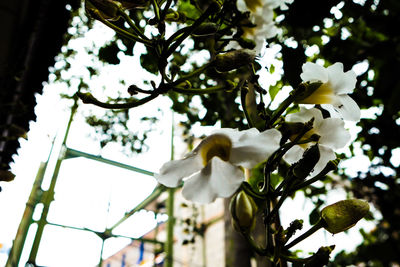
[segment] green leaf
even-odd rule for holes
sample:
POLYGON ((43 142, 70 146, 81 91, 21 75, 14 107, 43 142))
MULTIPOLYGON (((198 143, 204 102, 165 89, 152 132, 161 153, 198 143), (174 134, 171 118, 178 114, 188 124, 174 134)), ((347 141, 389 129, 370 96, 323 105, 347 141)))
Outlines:
POLYGON ((153 52, 149 52, 146 54, 142 54, 140 57, 140 62, 141 66, 149 72, 154 74, 158 74, 158 68, 157 64, 158 60, 157 56, 152 53, 153 52))
POLYGON ((117 45, 116 42, 113 42, 103 47, 102 46, 99 50, 99 54, 98 55, 100 60, 107 63, 116 65, 120 63, 120 60, 117 55, 120 50, 117 45))
POLYGON ((280 87, 276 85, 272 85, 274 86, 270 86, 269 90, 270 98, 271 96, 271 101, 273 101, 280 89, 280 87))

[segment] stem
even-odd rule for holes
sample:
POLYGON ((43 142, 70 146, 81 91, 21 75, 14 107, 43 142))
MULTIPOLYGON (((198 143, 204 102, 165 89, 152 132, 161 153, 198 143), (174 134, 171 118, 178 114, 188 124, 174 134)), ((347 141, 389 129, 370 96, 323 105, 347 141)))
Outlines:
POLYGON ((299 184, 294 186, 290 191, 290 193, 291 193, 309 185, 317 181, 321 180, 326 177, 327 173, 336 169, 336 165, 331 160, 327 165, 319 174, 312 178, 299 184))
POLYGON ((248 94, 248 90, 242 87, 240 88, 241 92, 241 103, 243 110, 243 112, 247 121, 249 128, 253 128, 254 127, 254 123, 253 123, 249 114, 247 110, 246 99, 246 95, 248 94))
POLYGON ((93 97, 90 93, 85 94, 78 92, 77 91, 77 95, 83 102, 84 103, 93 104, 100 107, 108 109, 127 109, 139 106, 148 102, 156 98, 160 93, 154 93, 150 95, 139 100, 123 103, 113 103, 115 104, 102 102, 93 97))
MULTIPOLYGON (((303 128, 301 132, 296 137, 293 141, 285 144, 273 153, 268 159, 264 168, 264 173, 269 172, 271 173, 274 169, 274 165, 277 161, 281 159, 286 152, 295 145, 300 143, 300 139, 310 130, 313 128, 311 127, 308 122, 303 128)), ((266 183, 265 179, 264 179, 264 183, 262 188, 260 190, 261 192, 265 192, 270 189, 266 189, 266 183)), ((267 177, 264 174, 264 178, 267 177)))
POLYGON ((207 68, 211 66, 211 63, 207 63, 205 64, 199 68, 191 72, 185 76, 182 77, 171 83, 169 84, 172 86, 178 85, 179 84, 183 82, 189 78, 195 75, 200 72, 202 72, 207 69, 207 68))
POLYGON ((187 37, 204 21, 208 18, 208 16, 214 13, 215 13, 216 9, 215 5, 211 4, 210 5, 206 10, 191 26, 187 27, 185 32, 175 41, 165 53, 163 56, 166 58, 168 58, 187 37))
POLYGON ((152 47, 152 43, 150 41, 146 40, 144 40, 133 34, 120 28, 106 20, 107 19, 104 19, 98 10, 95 10, 96 14, 99 18, 104 24, 112 29, 118 33, 129 39, 142 43, 147 46, 152 47))
POLYGON ((167 0, 167 2, 165 6, 164 7, 164 8, 161 12, 160 16, 160 20, 164 21, 162 20, 164 20, 170 6, 172 2, 172 0, 167 0))
POLYGON ((160 21, 160 10, 158 5, 157 0, 153 0, 151 1, 154 9, 154 12, 158 21, 160 21))
POLYGON ((265 200, 265 196, 261 194, 254 192, 253 189, 252 189, 250 184, 246 182, 243 182, 240 187, 240 189, 244 190, 247 194, 257 199, 261 200, 265 200))
POLYGON ((289 184, 285 189, 282 194, 278 201, 271 212, 267 215, 266 219, 265 219, 268 224, 273 218, 279 210, 281 206, 289 194, 290 184, 290 183, 294 181, 294 176, 291 176, 283 181, 281 184, 285 182, 285 180, 287 181, 286 184, 289 184))
POLYGON ((296 258, 292 256, 286 255, 281 253, 280 256, 282 258, 286 260, 287 261, 292 262, 303 263, 307 263, 312 256, 311 256, 307 258, 296 258))
POLYGON ((174 33, 165 41, 165 45, 168 46, 177 38, 183 34, 184 34, 186 30, 190 28, 192 26, 188 26, 183 28, 182 28, 178 30, 174 33))
POLYGON ((323 222, 324 221, 320 220, 306 232, 300 236, 284 247, 286 250, 294 246, 305 239, 310 236, 318 230, 323 227, 323 222))
POLYGON ((280 105, 273 113, 267 125, 270 127, 272 127, 272 126, 277 119, 287 108, 291 104, 294 102, 295 98, 293 94, 292 93, 289 97, 284 100, 280 105))
POLYGON ((257 245, 250 235, 242 231, 242 237, 243 235, 248 243, 256 253, 262 256, 267 256, 268 254, 267 249, 262 248, 258 246, 257 245))
POLYGON ((145 40, 149 40, 144 34, 141 29, 140 29, 136 26, 128 15, 123 10, 119 10, 120 15, 122 16, 129 25, 135 32, 137 34, 142 38, 145 40))
POLYGON ((216 86, 203 89, 196 89, 188 88, 188 89, 180 87, 172 87, 171 89, 176 92, 180 93, 189 94, 206 94, 215 93, 219 91, 224 90, 226 89, 226 85, 219 85, 221 86, 216 86))

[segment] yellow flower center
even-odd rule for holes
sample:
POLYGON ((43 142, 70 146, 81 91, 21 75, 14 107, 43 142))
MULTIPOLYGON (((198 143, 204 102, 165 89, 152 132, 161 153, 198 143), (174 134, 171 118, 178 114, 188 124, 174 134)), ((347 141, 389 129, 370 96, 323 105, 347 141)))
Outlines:
POLYGON ((244 36, 247 38, 255 36, 256 31, 256 27, 242 27, 242 28, 244 32, 244 36))
POLYGON ((229 160, 232 144, 231 140, 226 135, 220 134, 215 134, 210 136, 203 140, 199 146, 199 151, 201 156, 203 160, 203 165, 206 166, 209 161, 215 156, 219 157, 220 158, 225 161, 229 160))
MULTIPOLYGON (((298 141, 304 141, 311 138, 312 135, 316 133, 314 129, 312 129, 303 135, 303 137, 298 141)), ((315 144, 314 140, 313 142, 310 142, 302 144, 297 144, 304 149, 304 150, 308 148, 314 144, 315 144)), ((297 136, 298 135, 292 135, 289 139, 292 141, 294 141, 297 136)))
POLYGON ((254 13, 258 7, 262 7, 263 5, 262 0, 245 0, 245 3, 247 7, 250 11, 254 13))
POLYGON ((334 98, 334 91, 331 86, 332 85, 328 82, 324 83, 316 90, 309 96, 299 102, 299 103, 306 104, 330 104, 333 102, 334 98))

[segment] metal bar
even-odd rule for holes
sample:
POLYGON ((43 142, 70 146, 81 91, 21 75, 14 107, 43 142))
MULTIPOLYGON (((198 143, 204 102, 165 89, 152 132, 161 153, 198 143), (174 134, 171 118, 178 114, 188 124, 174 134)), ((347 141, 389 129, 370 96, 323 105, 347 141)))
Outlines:
MULTIPOLYGON (((87 228, 83 228, 65 225, 55 223, 47 222, 47 225, 50 225, 65 228, 81 231, 85 231, 97 234, 102 234, 105 232, 100 232, 87 228)), ((152 239, 139 237, 140 238, 128 237, 130 236, 120 235, 110 234, 110 237, 115 237, 124 238, 128 239, 141 241, 149 243, 159 244, 163 245, 164 244, 163 242, 152 239)), ((108 233, 108 230, 105 231, 108 233)))
POLYGON ((99 258, 99 262, 98 267, 101 267, 102 265, 103 259, 103 255, 104 247, 105 239, 102 239, 102 244, 100 253, 99 258))
POLYGON ((28 259, 28 263, 36 264, 36 258, 38 251, 43 232, 44 228, 47 223, 47 217, 51 202, 54 200, 54 191, 60 168, 63 160, 65 156, 65 146, 66 142, 73 119, 78 107, 77 101, 76 99, 72 107, 69 119, 64 135, 60 151, 51 180, 49 188, 46 192, 43 193, 43 199, 42 201, 43 205, 43 209, 40 220, 38 222, 38 226, 30 254, 28 259))
POLYGON ((13 242, 13 245, 8 258, 6 265, 6 267, 13 267, 18 266, 24 245, 29 228, 33 221, 32 217, 33 217, 34 210, 42 195, 41 186, 47 165, 47 162, 41 162, 29 197, 20 223, 17 232, 16 236, 13 242))
POLYGON ((154 173, 143 169, 132 166, 104 158, 100 156, 87 153, 73 149, 69 148, 67 148, 66 155, 66 159, 76 157, 83 157, 101 162, 108 164, 126 169, 147 175, 152 176, 154 175, 154 173))
POLYGON ((159 197, 166 189, 166 187, 160 184, 158 184, 150 195, 144 200, 140 203, 134 208, 130 211, 125 214, 123 218, 122 218, 115 224, 110 228, 108 229, 111 231, 113 230, 126 220, 135 213, 140 210, 144 208, 150 203, 159 197))
MULTIPOLYGON (((175 188, 168 188, 168 193, 167 206, 166 204, 168 218, 167 225, 167 236, 165 249, 166 255, 165 267, 173 267, 173 246, 174 240, 173 236, 175 220, 174 215, 174 204, 175 188)), ((173 141, 174 137, 174 119, 173 114, 172 112, 172 116, 171 139, 171 150, 170 159, 174 161, 174 145, 173 141)))

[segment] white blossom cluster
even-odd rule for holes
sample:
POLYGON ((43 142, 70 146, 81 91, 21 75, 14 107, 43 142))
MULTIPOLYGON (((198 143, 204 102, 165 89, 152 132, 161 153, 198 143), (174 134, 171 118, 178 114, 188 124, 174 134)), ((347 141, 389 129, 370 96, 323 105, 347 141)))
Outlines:
POLYGON ((279 7, 282 10, 287 10, 288 8, 287 4, 291 3, 295 0, 238 0, 237 3, 238 10, 242 12, 246 12, 250 11, 250 21, 257 26, 253 27, 248 27, 244 28, 244 37, 255 41, 256 46, 255 49, 257 54, 261 53, 265 43, 265 39, 271 38, 277 35, 278 29, 275 24, 274 17, 274 12, 273 10, 279 7))
MULTIPOLYGON (((186 199, 200 203, 210 203, 218 197, 229 197, 235 193, 245 179, 244 174, 244 169, 252 169, 258 164, 268 159, 280 146, 282 134, 276 129, 271 129, 261 132, 254 128, 241 131, 234 129, 224 128, 216 131, 206 138, 190 153, 183 159, 171 161, 164 164, 155 176, 158 182, 168 187, 177 187, 183 182, 183 195, 186 199)), ((302 158, 305 151, 313 145, 318 144, 320 155, 319 159, 309 176, 314 176, 324 169, 329 161, 336 159, 335 151, 345 146, 350 141, 350 135, 344 126, 344 120, 356 121, 360 119, 360 110, 355 101, 348 96, 354 89, 356 82, 356 74, 352 71, 343 72, 343 63, 336 63, 326 68, 313 63, 304 63, 302 76, 303 82, 320 82, 321 84, 313 93, 298 102, 302 104, 319 104, 330 113, 330 117, 324 118, 321 111, 315 107, 308 109, 302 105, 299 112, 285 115, 286 122, 296 122, 305 123, 313 119, 313 128, 307 133, 307 137, 313 134, 320 136, 319 140, 295 145, 284 155, 283 159, 290 164, 296 163, 302 158)))

